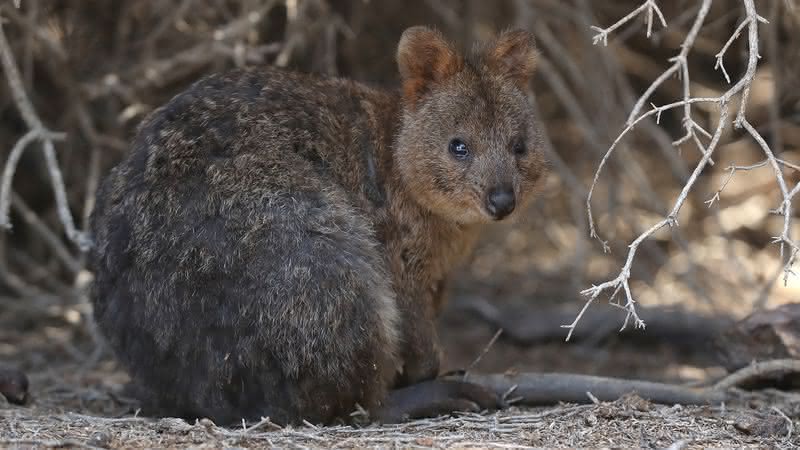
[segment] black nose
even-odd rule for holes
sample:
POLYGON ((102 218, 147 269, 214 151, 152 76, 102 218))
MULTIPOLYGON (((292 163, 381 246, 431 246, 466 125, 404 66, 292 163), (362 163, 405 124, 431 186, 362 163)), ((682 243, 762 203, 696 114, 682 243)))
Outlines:
POLYGON ((497 186, 488 191, 486 199, 486 206, 487 210, 495 220, 499 220, 510 214, 515 209, 515 198, 513 188, 510 186, 497 186))

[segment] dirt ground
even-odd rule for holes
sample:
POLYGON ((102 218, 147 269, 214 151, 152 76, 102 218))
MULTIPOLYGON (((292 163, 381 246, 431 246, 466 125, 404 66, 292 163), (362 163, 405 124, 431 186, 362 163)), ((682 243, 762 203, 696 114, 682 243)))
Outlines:
MULTIPOLYGON (((746 403, 711 406, 654 405, 633 395, 610 403, 577 405, 563 404, 545 408, 512 408, 492 414, 468 414, 388 426, 352 427, 348 426, 280 428, 266 421, 233 429, 220 428, 207 421, 191 423, 175 418, 153 419, 136 416, 136 405, 120 394, 127 377, 108 354, 94 353, 92 340, 78 316, 71 322, 56 311, 49 317, 33 317, 20 310, 0 314, 0 360, 21 367, 30 377, 32 398, 27 406, 0 405, 0 446, 15 448, 217 448, 228 447, 339 448, 389 447, 394 448, 435 447, 477 448, 554 447, 632 447, 683 448, 718 447, 789 448, 800 446, 800 395, 772 390, 751 398, 746 403)), ((635 340, 618 337, 599 345, 554 342, 525 348, 500 338, 471 370, 478 372, 531 371, 560 371, 690 383, 720 376, 723 372, 701 345, 696 352, 665 343, 633 344, 635 340)), ((469 367, 489 341, 495 329, 454 306, 445 312, 440 330, 447 354, 445 370, 469 367)))

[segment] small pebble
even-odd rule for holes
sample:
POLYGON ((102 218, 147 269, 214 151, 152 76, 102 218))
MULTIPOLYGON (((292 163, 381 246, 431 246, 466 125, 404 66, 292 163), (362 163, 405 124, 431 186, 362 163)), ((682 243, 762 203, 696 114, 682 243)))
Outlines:
POLYGON ((190 432, 193 428, 193 426, 189 424, 184 420, 179 418, 172 418, 168 417, 159 419, 156 423, 156 429, 160 432, 182 433, 186 433, 190 432))
POLYGON ((741 414, 736 419, 733 425, 737 430, 745 434, 760 437, 784 436, 788 434, 789 428, 786 420, 779 416, 771 415, 763 415, 759 414, 753 415, 747 415, 741 414))
POLYGON ((10 403, 21 405, 25 403, 28 399, 28 394, 29 382, 27 376, 21 371, 14 368, 4 367, 0 367, 0 394, 10 403))
POLYGON ((104 448, 108 448, 110 444, 112 439, 110 434, 106 432, 101 431, 93 433, 87 441, 87 445, 91 446, 104 448))

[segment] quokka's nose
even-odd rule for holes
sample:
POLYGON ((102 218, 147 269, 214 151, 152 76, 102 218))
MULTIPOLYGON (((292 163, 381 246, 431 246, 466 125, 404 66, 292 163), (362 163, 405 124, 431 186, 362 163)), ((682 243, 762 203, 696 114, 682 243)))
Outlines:
POLYGON ((499 220, 509 215, 515 209, 515 197, 513 189, 510 185, 500 185, 489 190, 486 197, 486 209, 495 220, 499 220))

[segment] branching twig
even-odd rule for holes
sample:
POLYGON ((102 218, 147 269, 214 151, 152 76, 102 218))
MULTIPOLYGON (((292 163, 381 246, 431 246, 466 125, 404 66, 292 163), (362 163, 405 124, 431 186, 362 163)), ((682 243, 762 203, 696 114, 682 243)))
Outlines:
POLYGON ((785 261, 783 270, 784 272, 784 283, 787 283, 789 274, 793 274, 792 267, 800 250, 800 246, 791 238, 792 199, 800 189, 800 182, 790 191, 789 191, 782 173, 781 165, 762 136, 742 115, 737 121, 755 140, 765 154, 770 165, 773 169, 782 195, 783 200, 777 210, 778 214, 782 215, 784 218, 783 228, 780 235, 773 238, 773 243, 779 243, 781 259, 785 261), (784 258, 786 246, 789 250, 788 257, 784 258))
POLYGON ((638 7, 612 25, 604 29, 599 27, 593 26, 591 28, 598 33, 593 38, 594 45, 600 42, 607 46, 607 39, 609 34, 638 16, 643 13, 646 15, 647 33, 648 38, 651 36, 653 19, 654 14, 658 16, 660 22, 663 28, 667 26, 665 18, 654 0, 647 0, 638 7))
POLYGON ((63 179, 55 153, 54 141, 63 138, 62 134, 52 132, 41 121, 27 95, 10 47, 0 21, 0 59, 15 103, 21 115, 29 130, 13 147, 3 172, 3 179, 0 185, 0 227, 11 228, 8 216, 8 209, 10 205, 11 183, 16 165, 23 151, 31 143, 38 140, 41 144, 56 199, 58 215, 68 237, 83 251, 87 250, 91 244, 87 235, 76 228, 69 207, 63 179))
MULTIPOLYGON (((628 124, 632 123, 639 114, 645 103, 662 83, 677 73, 682 78, 683 97, 685 102, 691 98, 690 89, 690 79, 687 56, 692 48, 711 6, 712 0, 704 0, 692 26, 681 46, 681 52, 669 60, 674 63, 660 76, 653 82, 635 104, 628 118, 628 124)), ((683 124, 687 134, 673 142, 673 146, 679 146, 690 139, 694 141, 701 153, 705 153, 708 151, 695 133, 699 132, 710 139, 711 135, 691 117, 691 104, 687 102, 683 105, 684 111, 683 124)), ((709 164, 714 165, 713 159, 709 159, 709 164)))
MULTIPOLYGON (((720 200, 720 195, 730 182, 737 171, 748 171, 764 167, 770 162, 767 158, 757 163, 750 165, 743 166, 737 165, 730 165, 725 169, 729 172, 721 184, 719 189, 713 194, 711 198, 704 202, 710 207, 716 202, 720 200)), ((796 171, 800 171, 800 166, 781 159, 775 158, 775 161, 782 166, 790 168, 796 171)))
MULTIPOLYGON (((710 0, 704 0, 693 26, 683 44, 682 50, 675 59, 672 67, 654 82, 641 98, 646 99, 668 76, 679 71, 684 75, 684 100, 657 107, 643 114, 638 114, 645 100, 640 100, 634 108, 627 125, 611 145, 599 164, 587 197, 587 209, 589 220, 590 236, 599 240, 606 250, 608 244, 597 235, 591 208, 592 196, 601 172, 609 158, 621 141, 639 122, 653 116, 658 124, 662 112, 679 107, 684 107, 684 126, 689 137, 695 140, 703 155, 685 184, 668 215, 641 234, 630 244, 626 261, 618 275, 613 279, 582 291, 588 298, 584 306, 571 324, 563 326, 569 329, 567 340, 571 337, 572 333, 588 307, 603 291, 610 290, 612 299, 621 291, 625 293, 625 302, 621 306, 626 312, 623 328, 632 320, 635 326, 643 328, 645 324, 638 316, 629 283, 630 274, 636 253, 640 245, 658 231, 667 226, 678 226, 678 214, 703 170, 711 164, 711 156, 718 145, 729 119, 729 104, 734 96, 741 95, 740 106, 734 122, 735 126, 744 128, 758 141, 778 175, 784 197, 784 201, 779 210, 783 213, 790 213, 792 193, 787 192, 777 161, 767 145, 745 119, 745 107, 755 75, 758 59, 758 22, 765 21, 756 13, 753 0, 743 0, 747 18, 718 55, 724 55, 726 49, 746 25, 748 32, 749 53, 745 74, 727 91, 718 97, 692 98, 688 90, 688 73, 686 57, 708 11, 710 0), (702 102, 718 103, 720 110, 720 116, 714 133, 700 132, 711 139, 704 148, 694 131, 702 130, 691 117, 690 105, 702 102)), ((775 240, 783 247, 788 246, 792 249, 787 262, 787 274, 797 254, 799 248, 789 239, 788 217, 785 222, 784 233, 775 240)), ((642 12, 644 4, 630 14, 635 15, 642 12)), ((793 190, 800 190, 800 185, 793 190)))
POLYGON ((724 66, 723 59, 725 54, 733 42, 738 38, 745 27, 751 25, 754 20, 766 23, 768 21, 761 16, 748 14, 748 16, 742 21, 728 40, 723 46, 719 52, 715 55, 716 61, 714 69, 717 70, 717 69, 721 70, 727 82, 730 83, 730 77, 724 66))

